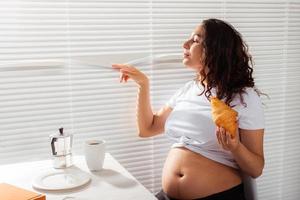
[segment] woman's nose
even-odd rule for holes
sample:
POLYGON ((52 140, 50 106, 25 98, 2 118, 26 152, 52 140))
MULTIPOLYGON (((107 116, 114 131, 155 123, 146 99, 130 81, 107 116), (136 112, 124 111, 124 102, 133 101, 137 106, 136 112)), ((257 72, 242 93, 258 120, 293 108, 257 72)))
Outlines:
POLYGON ((188 49, 189 49, 190 44, 189 46, 189 40, 185 41, 183 44, 183 48, 188 49))

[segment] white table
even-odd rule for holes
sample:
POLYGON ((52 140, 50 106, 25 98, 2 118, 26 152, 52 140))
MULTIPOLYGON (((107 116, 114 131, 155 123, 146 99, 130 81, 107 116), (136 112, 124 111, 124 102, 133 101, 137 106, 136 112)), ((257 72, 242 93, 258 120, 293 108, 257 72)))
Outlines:
POLYGON ((45 160, 41 161, 27 162, 5 165, 0 165, 0 183, 3 182, 41 193, 45 194, 47 200, 124 200, 156 200, 155 196, 142 185, 123 167, 107 152, 105 156, 104 169, 98 172, 90 172, 87 167, 83 156, 74 156, 74 165, 84 171, 89 173, 91 177, 91 182, 81 187, 65 191, 41 191, 37 190, 32 187, 32 180, 42 171, 52 168, 52 160, 45 160))

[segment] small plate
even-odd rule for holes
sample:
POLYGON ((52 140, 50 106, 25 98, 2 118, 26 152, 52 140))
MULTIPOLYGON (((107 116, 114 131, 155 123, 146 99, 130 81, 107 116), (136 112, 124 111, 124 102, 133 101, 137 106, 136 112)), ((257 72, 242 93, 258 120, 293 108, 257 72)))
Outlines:
POLYGON ((44 190, 61 190, 72 189, 83 185, 89 182, 90 178, 89 174, 83 171, 78 168, 70 167, 72 168, 62 169, 53 169, 45 172, 35 178, 32 183, 33 187, 44 190))

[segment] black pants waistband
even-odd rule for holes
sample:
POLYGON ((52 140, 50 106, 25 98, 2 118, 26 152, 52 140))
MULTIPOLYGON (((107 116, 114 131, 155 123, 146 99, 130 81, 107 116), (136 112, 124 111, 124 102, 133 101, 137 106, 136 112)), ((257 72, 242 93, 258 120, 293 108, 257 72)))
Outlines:
MULTIPOLYGON (((244 191, 244 187, 243 183, 227 190, 214 194, 210 195, 206 197, 194 199, 192 200, 245 200, 244 191)), ((160 192, 156 194, 156 196, 158 199, 159 200, 179 200, 168 196, 162 189, 160 192)))
POLYGON ((220 192, 215 194, 210 195, 206 197, 194 199, 197 200, 228 200, 243 200, 245 199, 244 194, 244 185, 242 184, 240 184, 236 186, 225 191, 220 192))

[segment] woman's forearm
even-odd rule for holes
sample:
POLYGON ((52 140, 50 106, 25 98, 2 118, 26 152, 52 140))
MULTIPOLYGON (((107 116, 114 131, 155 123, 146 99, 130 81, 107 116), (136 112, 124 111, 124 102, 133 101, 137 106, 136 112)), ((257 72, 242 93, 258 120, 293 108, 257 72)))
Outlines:
POLYGON ((134 67, 129 65, 123 64, 113 64, 112 67, 117 70, 119 70, 121 74, 120 78, 120 82, 124 82, 126 83, 128 79, 132 79, 138 86, 137 103, 137 109, 136 107, 137 113, 136 112, 137 119, 137 124, 140 138, 141 137, 148 137, 152 135, 151 126, 152 128, 153 118, 154 118, 151 106, 150 99, 149 79, 146 75, 134 67))
POLYGON ((241 143, 240 143, 238 147, 233 151, 232 152, 234 158, 238 164, 242 171, 254 178, 255 178, 259 177, 262 173, 264 166, 264 159, 262 156, 255 154, 250 151, 241 143))
POLYGON ((152 133, 149 133, 153 120, 153 112, 151 107, 150 96, 150 90, 149 81, 139 85, 138 89, 137 100, 137 120, 139 135, 141 137, 146 137, 150 135, 152 133))

